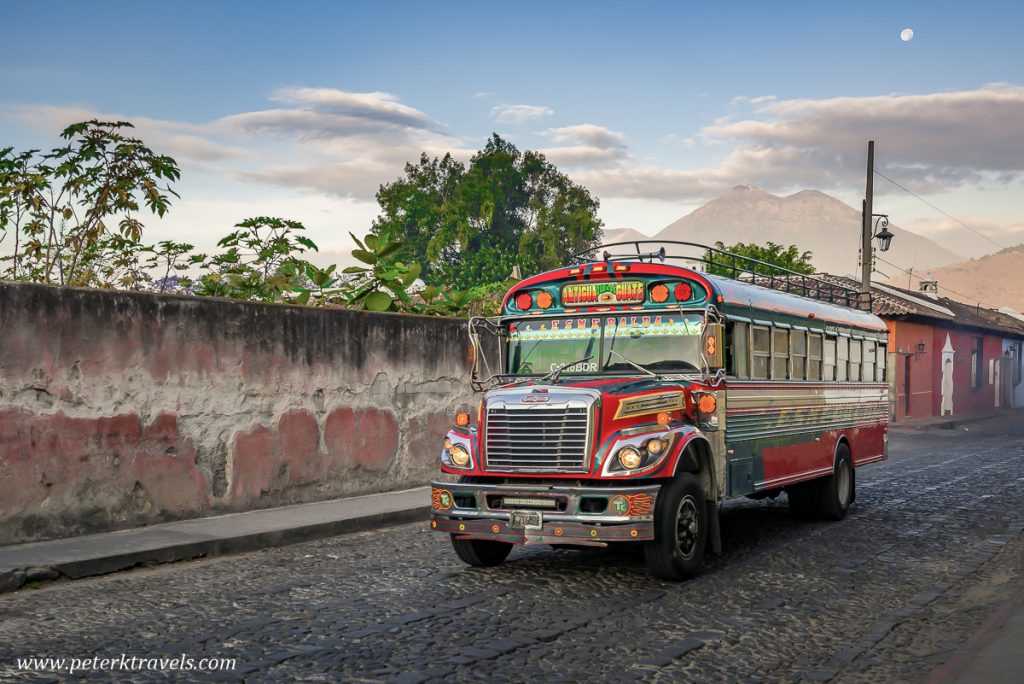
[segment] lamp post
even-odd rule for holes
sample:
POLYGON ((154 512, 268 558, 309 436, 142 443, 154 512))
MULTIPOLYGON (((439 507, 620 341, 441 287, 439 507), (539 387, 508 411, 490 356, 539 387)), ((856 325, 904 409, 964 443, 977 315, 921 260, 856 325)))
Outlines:
POLYGON ((862 206, 861 265, 861 276, 860 309, 866 311, 871 312, 871 275, 873 263, 871 245, 872 238, 878 239, 880 251, 888 251, 893 235, 888 229, 888 214, 873 214, 873 179, 874 141, 869 141, 866 180, 866 191, 862 206))

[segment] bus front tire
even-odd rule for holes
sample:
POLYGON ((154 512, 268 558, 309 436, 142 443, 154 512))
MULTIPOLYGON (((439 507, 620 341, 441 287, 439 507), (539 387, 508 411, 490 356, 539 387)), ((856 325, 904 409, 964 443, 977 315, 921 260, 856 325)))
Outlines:
POLYGON ((457 535, 451 534, 451 543, 458 557, 464 562, 470 565, 480 567, 488 567, 501 564, 511 552, 513 544, 505 542, 473 539, 460 539, 457 535))
POLYGON ((689 579, 700 573, 704 567, 704 556, 708 531, 708 519, 704 493, 697 478, 689 473, 683 473, 670 483, 664 486, 658 496, 655 508, 655 539, 644 544, 645 561, 650 571, 659 578, 674 581, 689 579))

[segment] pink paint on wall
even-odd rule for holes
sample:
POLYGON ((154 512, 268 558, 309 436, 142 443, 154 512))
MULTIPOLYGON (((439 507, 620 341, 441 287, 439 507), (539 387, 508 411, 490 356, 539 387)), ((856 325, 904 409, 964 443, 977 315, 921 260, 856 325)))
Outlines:
POLYGON ((330 459, 335 466, 346 467, 356 466, 373 471, 381 471, 386 469, 396 454, 398 447, 399 426, 395 417, 391 412, 373 408, 354 409, 350 407, 343 407, 333 411, 327 418, 325 425, 325 439, 330 459))

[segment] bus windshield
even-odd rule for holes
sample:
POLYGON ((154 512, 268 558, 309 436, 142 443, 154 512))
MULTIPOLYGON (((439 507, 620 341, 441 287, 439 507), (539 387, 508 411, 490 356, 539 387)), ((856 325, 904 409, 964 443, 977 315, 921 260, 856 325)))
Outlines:
POLYGON ((705 320, 703 313, 673 313, 667 314, 617 315, 583 318, 534 319, 510 323, 508 342, 509 373, 515 375, 546 375, 566 363, 580 361, 563 369, 562 375, 638 373, 630 361, 653 372, 692 372, 702 368, 700 345, 705 320))

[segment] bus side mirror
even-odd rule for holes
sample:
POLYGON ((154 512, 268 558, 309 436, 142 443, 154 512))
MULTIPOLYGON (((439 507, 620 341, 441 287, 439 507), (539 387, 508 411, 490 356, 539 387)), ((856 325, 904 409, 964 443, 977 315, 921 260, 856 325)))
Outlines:
POLYGON ((724 367, 724 325, 721 323, 706 323, 702 337, 702 354, 704 361, 709 369, 715 370, 724 367))

